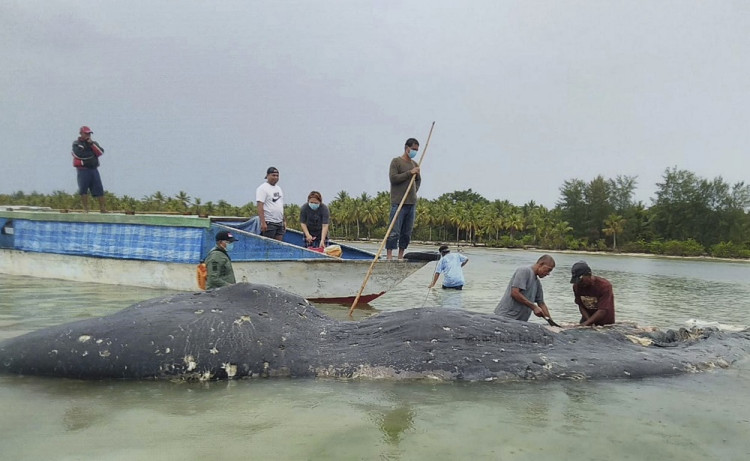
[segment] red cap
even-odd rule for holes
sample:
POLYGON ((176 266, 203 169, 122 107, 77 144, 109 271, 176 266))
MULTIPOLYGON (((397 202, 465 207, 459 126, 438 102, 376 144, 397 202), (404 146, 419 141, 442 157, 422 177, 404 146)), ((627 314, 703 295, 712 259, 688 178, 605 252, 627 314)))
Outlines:
POLYGON ((93 131, 87 126, 82 126, 79 131, 80 134, 91 133, 93 133, 93 131))

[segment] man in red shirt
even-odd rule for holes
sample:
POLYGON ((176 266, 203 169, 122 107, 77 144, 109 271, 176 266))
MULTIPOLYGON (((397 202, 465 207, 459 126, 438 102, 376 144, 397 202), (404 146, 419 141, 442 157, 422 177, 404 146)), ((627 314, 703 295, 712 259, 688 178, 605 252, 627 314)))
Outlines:
POLYGON ((590 268, 585 261, 578 261, 572 266, 571 270, 572 276, 571 281, 575 298, 574 300, 577 305, 582 316, 580 322, 581 326, 602 325, 615 324, 615 314, 614 297, 611 283, 607 280, 601 277, 593 276, 590 268))

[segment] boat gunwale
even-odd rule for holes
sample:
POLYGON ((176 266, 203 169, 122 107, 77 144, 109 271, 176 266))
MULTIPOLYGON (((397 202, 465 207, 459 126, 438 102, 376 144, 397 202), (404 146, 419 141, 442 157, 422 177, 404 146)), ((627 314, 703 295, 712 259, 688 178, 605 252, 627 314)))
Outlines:
POLYGON ((38 210, 16 210, 0 209, 0 218, 16 220, 62 222, 105 224, 122 224, 145 225, 172 227, 189 227, 207 229, 211 226, 210 218, 193 215, 140 214, 108 213, 91 213, 65 212, 57 210, 42 211, 38 210))

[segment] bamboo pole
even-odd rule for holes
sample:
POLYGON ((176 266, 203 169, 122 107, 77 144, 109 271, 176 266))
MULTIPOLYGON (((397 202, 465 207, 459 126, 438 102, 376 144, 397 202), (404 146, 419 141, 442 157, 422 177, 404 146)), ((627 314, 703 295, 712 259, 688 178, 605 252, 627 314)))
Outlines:
MULTIPOLYGON (((391 221, 383 239, 373 259, 366 275, 349 311, 348 315, 351 317, 371 275, 375 264, 378 260, 381 254, 386 242, 403 206, 407 196, 411 189, 416 179, 416 175, 412 175, 411 179, 398 207, 391 221)), ((434 120, 429 131, 428 137, 421 155, 417 166, 420 167, 426 154, 434 127, 435 123, 434 120)))

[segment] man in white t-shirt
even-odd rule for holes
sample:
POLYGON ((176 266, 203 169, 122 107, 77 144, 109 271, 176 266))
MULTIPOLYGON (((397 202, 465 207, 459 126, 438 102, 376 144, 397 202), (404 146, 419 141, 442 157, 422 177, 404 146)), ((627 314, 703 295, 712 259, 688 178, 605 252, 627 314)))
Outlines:
POLYGON ((273 167, 268 167, 266 177, 266 182, 262 183, 256 190, 256 199, 261 231, 261 235, 278 240, 282 240, 285 230, 285 222, 283 196, 282 190, 277 184, 279 180, 279 172, 277 168, 273 167))

